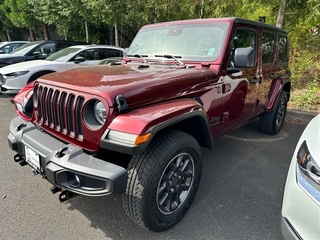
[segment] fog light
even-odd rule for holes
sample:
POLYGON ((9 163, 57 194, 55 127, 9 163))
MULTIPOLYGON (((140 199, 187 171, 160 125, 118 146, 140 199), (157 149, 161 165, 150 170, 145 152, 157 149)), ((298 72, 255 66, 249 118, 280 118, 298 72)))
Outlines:
POLYGON ((81 187, 83 183, 82 178, 82 177, 76 174, 72 173, 68 173, 68 184, 72 187, 77 188, 81 187))

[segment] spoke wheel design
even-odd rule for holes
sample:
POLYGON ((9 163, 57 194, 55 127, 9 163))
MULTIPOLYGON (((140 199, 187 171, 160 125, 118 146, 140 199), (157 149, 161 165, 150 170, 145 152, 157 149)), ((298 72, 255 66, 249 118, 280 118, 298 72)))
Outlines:
POLYGON ((201 155, 201 150, 197 140, 187 133, 175 130, 166 130, 155 137, 144 153, 132 157, 128 167, 128 179, 126 191, 122 198, 124 209, 128 216, 136 223, 142 227, 151 231, 163 231, 171 227, 180 221, 191 205, 196 194, 200 181, 202 168, 201 155))
POLYGON ((283 121, 285 116, 287 103, 285 99, 283 98, 282 98, 279 105, 276 118, 276 125, 277 127, 281 125, 283 121))
POLYGON ((287 106, 288 99, 287 94, 285 91, 281 91, 279 96, 272 110, 270 111, 265 112, 260 118, 260 128, 262 132, 267 133, 273 135, 278 133, 281 129, 284 123, 285 118, 286 114, 287 106))
POLYGON ((164 214, 168 214, 173 212, 177 210, 183 203, 186 199, 189 194, 193 181, 194 175, 194 163, 192 158, 188 153, 183 153, 173 158, 167 166, 164 171, 159 182, 157 193, 157 204, 159 211, 164 214))

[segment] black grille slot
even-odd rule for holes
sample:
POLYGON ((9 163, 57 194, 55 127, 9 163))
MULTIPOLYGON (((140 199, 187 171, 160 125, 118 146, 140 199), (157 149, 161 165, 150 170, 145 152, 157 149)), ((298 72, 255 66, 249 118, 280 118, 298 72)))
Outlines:
POLYGON ((69 134, 73 137, 74 137, 74 124, 73 119, 74 121, 73 106, 75 97, 73 94, 69 95, 67 105, 66 111, 67 109, 67 118, 69 134))
POLYGON ((42 98, 41 104, 43 112, 43 119, 42 119, 45 124, 48 124, 47 117, 47 110, 46 106, 48 105, 47 102, 47 97, 46 99, 47 93, 47 88, 44 88, 42 92, 41 100, 42 98))
POLYGON ((59 96, 60 92, 59 91, 55 91, 54 94, 52 103, 53 107, 53 110, 54 124, 57 131, 60 131, 59 114, 59 109, 58 105, 59 101, 59 96))
POLYGON ((47 96, 48 102, 47 106, 48 105, 47 111, 48 115, 48 124, 50 127, 54 127, 53 116, 52 109, 53 105, 52 107, 52 103, 51 99, 52 101, 53 90, 51 89, 49 89, 48 94, 48 98, 47 96))
POLYGON ((81 109, 84 104, 84 98, 82 97, 78 97, 76 105, 76 109, 75 110, 76 116, 75 121, 76 119, 76 125, 77 137, 82 140, 83 139, 82 130, 82 126, 81 113, 81 109))
POLYGON ((66 126, 66 122, 65 107, 66 97, 67 95, 64 91, 61 96, 59 107, 60 111, 61 124, 62 132, 65 133, 67 132, 66 126))
POLYGON ((38 100, 38 121, 51 128, 56 131, 61 132, 72 137, 76 137, 80 140, 83 140, 83 136, 81 114, 81 110, 83 106, 85 101, 84 97, 75 95, 74 93, 69 94, 66 92, 61 92, 53 88, 44 87, 40 85, 36 88, 38 100))

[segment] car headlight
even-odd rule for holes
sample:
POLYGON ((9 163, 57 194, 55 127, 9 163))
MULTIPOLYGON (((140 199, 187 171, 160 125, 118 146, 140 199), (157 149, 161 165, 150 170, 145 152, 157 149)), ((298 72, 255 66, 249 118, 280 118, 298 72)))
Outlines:
POLYGON ((14 72, 3 75, 7 78, 14 78, 19 76, 24 75, 30 72, 28 71, 16 71, 18 72, 14 72))
POLYGON ((6 82, 5 79, 1 73, 0 75, 0 85, 6 84, 4 83, 6 82))
POLYGON ((94 110, 94 116, 95 118, 99 124, 103 125, 106 119, 106 113, 107 111, 104 105, 101 101, 96 101, 95 105, 94 103, 94 107, 93 112, 94 110))
POLYGON ((297 154, 297 181, 303 190, 319 204, 320 204, 320 168, 316 162, 315 161, 308 148, 306 141, 304 141, 301 145, 297 154))

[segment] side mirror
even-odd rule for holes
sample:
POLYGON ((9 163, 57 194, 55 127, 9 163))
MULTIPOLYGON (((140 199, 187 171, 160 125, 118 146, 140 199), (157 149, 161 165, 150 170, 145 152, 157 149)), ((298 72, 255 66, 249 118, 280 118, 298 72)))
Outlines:
POLYGON ((0 54, 4 54, 6 52, 4 50, 0 50, 0 54))
POLYGON ((85 61, 86 59, 83 57, 79 57, 81 56, 77 57, 74 59, 74 63, 80 63, 85 61))
POLYGON ((42 53, 38 51, 35 51, 35 53, 34 51, 32 55, 36 58, 42 56, 42 53))
POLYGON ((239 68, 242 67, 254 67, 255 65, 255 52, 254 48, 247 47, 249 48, 236 48, 235 50, 234 65, 239 68))

